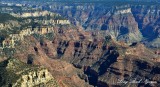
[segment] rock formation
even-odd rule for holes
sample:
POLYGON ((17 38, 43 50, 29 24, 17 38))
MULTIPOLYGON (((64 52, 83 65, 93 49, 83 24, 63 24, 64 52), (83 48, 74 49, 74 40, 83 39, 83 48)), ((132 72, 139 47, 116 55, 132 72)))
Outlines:
POLYGON ((58 87, 57 82, 55 80, 46 68, 36 66, 28 65, 19 61, 20 60, 14 59, 7 59, 9 60, 4 60, 6 61, 1 62, 0 67, 1 68, 0 71, 1 71, 0 76, 1 77, 0 80, 1 80, 0 83, 1 86, 14 87, 26 87, 41 86, 54 87, 58 87))

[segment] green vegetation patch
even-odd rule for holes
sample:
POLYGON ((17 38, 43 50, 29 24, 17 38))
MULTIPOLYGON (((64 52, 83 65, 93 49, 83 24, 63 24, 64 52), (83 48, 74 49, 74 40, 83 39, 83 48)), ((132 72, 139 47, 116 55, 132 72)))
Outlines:
POLYGON ((17 18, 12 16, 12 15, 5 13, 0 13, 0 23, 3 23, 9 20, 17 20, 17 18))

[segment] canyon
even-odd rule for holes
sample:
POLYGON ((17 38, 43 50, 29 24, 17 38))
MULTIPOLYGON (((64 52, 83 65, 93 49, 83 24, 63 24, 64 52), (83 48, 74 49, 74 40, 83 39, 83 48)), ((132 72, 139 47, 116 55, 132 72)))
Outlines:
POLYGON ((119 41, 123 41, 129 44, 131 44, 134 42, 141 42, 145 44, 146 46, 151 47, 159 47, 160 45, 159 40, 160 36, 159 29, 159 17, 160 13, 159 5, 155 5, 135 4, 136 5, 132 4, 128 3, 129 4, 121 4, 117 5, 113 3, 96 3, 98 4, 92 3, 86 3, 86 5, 82 4, 81 3, 77 5, 73 5, 69 3, 62 3, 62 5, 57 5, 53 7, 52 6, 48 9, 54 12, 56 12, 67 18, 71 20, 71 22, 77 26, 80 26, 84 28, 82 29, 89 30, 101 30, 105 32, 105 34, 110 34, 115 40, 119 41))
POLYGON ((75 82, 72 82, 73 79, 71 77, 71 85, 68 85, 74 87, 73 83, 77 87, 78 87, 77 80, 78 81, 83 85, 79 86, 79 87, 83 86, 87 87, 90 84, 94 86, 102 87, 113 86, 122 86, 124 85, 129 86, 127 85, 136 86, 158 86, 159 84, 159 70, 160 68, 158 67, 160 59, 155 53, 147 48, 142 44, 140 43, 136 43, 130 46, 124 43, 120 43, 114 40, 109 36, 106 36, 106 38, 100 38, 98 35, 98 40, 96 35, 95 34, 93 39, 92 34, 93 33, 88 32, 88 33, 78 28, 73 28, 72 30, 71 26, 67 26, 69 27, 55 27, 54 30, 58 32, 54 32, 55 37, 51 40, 47 39, 44 37, 40 37, 38 38, 33 35, 25 37, 24 41, 20 41, 21 46, 15 46, 16 52, 14 53, 14 57, 26 63, 29 63, 37 65, 42 65, 46 67, 51 71, 53 76, 58 77, 55 79, 59 81, 60 78, 64 78, 60 81, 67 85, 69 84, 65 82, 65 76, 57 75, 56 71, 58 70, 59 73, 62 73, 68 75, 72 77, 73 76, 75 82), (155 81, 155 83, 151 84, 146 84, 142 83, 138 84, 121 84, 117 83, 119 78, 120 79, 124 79, 129 80, 134 78, 141 79, 146 80, 144 79, 148 79, 151 81, 155 81), (69 63, 70 63, 69 66, 71 68, 67 68, 68 66, 58 62, 60 62, 61 61, 69 63), (29 59, 29 55, 33 55, 32 60, 29 59), (60 66, 63 66, 65 70, 61 70, 60 66), (71 73, 66 73, 66 72, 70 72, 71 73))
POLYGON ((0 54, 0 86, 16 87, 20 85, 20 87, 85 87, 160 87, 160 52, 159 48, 160 44, 159 19, 160 12, 159 5, 155 4, 155 5, 142 4, 120 3, 82 3, 52 2, 49 3, 39 2, 38 3, 30 1, 23 3, 16 0, 11 3, 0 3, 0 19, 4 18, 6 20, 0 20, 0 47, 1 45, 0 54), (18 8, 20 11, 16 12, 18 8))

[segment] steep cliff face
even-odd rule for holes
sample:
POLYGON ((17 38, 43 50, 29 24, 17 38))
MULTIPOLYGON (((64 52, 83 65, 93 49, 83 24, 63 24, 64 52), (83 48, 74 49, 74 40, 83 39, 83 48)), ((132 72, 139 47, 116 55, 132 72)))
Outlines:
POLYGON ((146 41, 150 41, 152 42, 151 45, 154 46, 160 45, 158 42, 157 44, 157 40, 159 43, 159 38, 160 34, 159 32, 160 28, 159 27, 159 23, 160 13, 159 13, 160 11, 159 6, 134 6, 132 10, 134 16, 136 21, 137 21, 138 25, 139 25, 139 29, 141 29, 142 35, 148 40, 146 41))
POLYGON ((123 41, 127 43, 131 43, 141 41, 142 37, 141 33, 138 28, 138 25, 135 20, 132 14, 131 13, 131 8, 130 11, 126 13, 122 12, 126 10, 117 11, 119 12, 117 13, 116 13, 110 17, 106 23, 102 25, 101 29, 103 30, 107 30, 110 35, 115 38, 115 39, 119 41, 123 41), (122 13, 119 13, 120 12, 122 13))

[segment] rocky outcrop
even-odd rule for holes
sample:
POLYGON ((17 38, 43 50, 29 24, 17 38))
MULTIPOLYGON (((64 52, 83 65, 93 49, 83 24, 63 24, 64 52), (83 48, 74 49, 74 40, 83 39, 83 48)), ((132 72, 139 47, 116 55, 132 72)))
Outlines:
POLYGON ((13 20, 9 20, 6 22, 0 23, 0 30, 6 29, 10 30, 8 29, 11 29, 16 26, 16 27, 20 27, 21 26, 17 21, 13 20))
POLYGON ((1 77, 0 80, 1 80, 0 83, 1 86, 16 87, 18 86, 22 87, 26 87, 41 86, 47 86, 48 84, 48 87, 58 87, 58 85, 52 76, 46 68, 34 66, 28 65, 23 63, 16 59, 9 59, 7 60, 6 60, 2 62, 1 61, 0 68, 1 68, 0 71, 1 71, 0 76, 1 77))
POLYGON ((41 22, 41 23, 46 25, 50 24, 54 25, 58 24, 65 25, 70 24, 70 21, 62 17, 60 14, 54 13, 47 11, 36 11, 32 10, 32 12, 25 12, 25 11, 21 13, 10 13, 11 15, 17 18, 26 18, 33 17, 38 18, 40 19, 35 19, 36 22, 41 22), (44 19, 45 18, 45 20, 41 20, 44 19), (42 21, 39 21, 40 20, 42 21))
POLYGON ((54 32, 53 27, 47 27, 43 26, 45 27, 41 26, 43 27, 35 28, 29 27, 26 29, 20 31, 19 34, 10 34, 9 37, 5 38, 6 39, 2 41, 2 48, 15 48, 13 47, 17 44, 14 42, 18 41, 20 41, 24 40, 24 36, 28 36, 34 34, 40 34, 40 35, 49 33, 54 32))
POLYGON ((61 16, 58 14, 47 11, 34 11, 32 12, 22 12, 21 14, 19 13, 20 14, 16 13, 12 13, 10 14, 16 17, 25 17, 23 18, 29 17, 33 17, 46 16, 48 15, 53 16, 61 16))
POLYGON ((118 10, 117 12, 114 13, 118 15, 118 14, 122 14, 123 16, 123 14, 132 13, 131 10, 131 8, 127 8, 129 9, 118 10))

